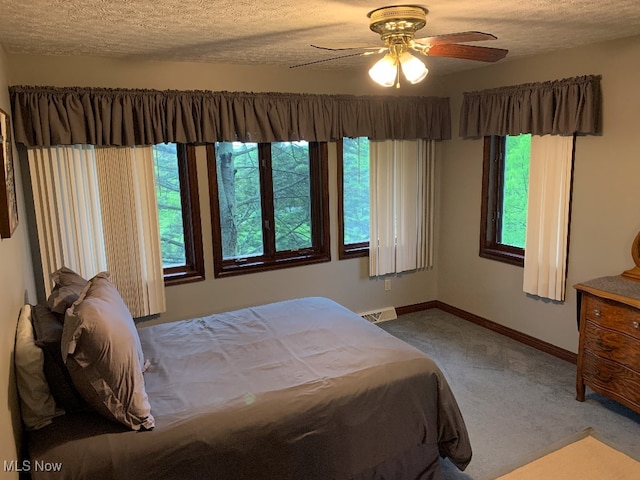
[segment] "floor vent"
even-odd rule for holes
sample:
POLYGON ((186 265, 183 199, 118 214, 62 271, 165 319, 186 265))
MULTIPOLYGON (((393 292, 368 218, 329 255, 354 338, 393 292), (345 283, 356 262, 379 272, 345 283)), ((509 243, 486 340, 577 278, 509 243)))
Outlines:
POLYGON ((396 311, 394 307, 387 307, 381 309, 360 313, 359 315, 372 323, 377 323, 385 321, 397 319, 396 311))

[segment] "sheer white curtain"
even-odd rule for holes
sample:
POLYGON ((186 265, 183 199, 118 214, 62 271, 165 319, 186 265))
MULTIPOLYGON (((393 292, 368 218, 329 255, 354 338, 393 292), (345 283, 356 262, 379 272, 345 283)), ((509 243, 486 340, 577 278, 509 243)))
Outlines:
POLYGON ((574 136, 532 136, 531 145, 530 170, 523 289, 527 293, 554 300, 563 301, 565 297, 567 254, 568 240, 574 142, 574 136))
POLYGON ((376 276, 431 267, 433 263, 433 226, 435 163, 435 142, 422 140, 410 141, 389 140, 385 141, 371 141, 370 149, 370 276, 376 276))
POLYGON ((106 257, 102 243, 103 234, 94 147, 90 146, 57 146, 49 148, 29 148, 28 155, 42 268, 45 281, 45 294, 49 296, 52 286, 48 280, 51 274, 62 266, 66 266, 88 279, 96 273, 107 269, 106 257))
POLYGON ((46 281, 54 271, 66 265, 87 279, 102 271, 107 270, 134 317, 149 315, 165 311, 164 283, 160 247, 152 147, 120 148, 108 148, 76 145, 28 149, 28 154, 46 296, 50 293, 51 285, 46 281))

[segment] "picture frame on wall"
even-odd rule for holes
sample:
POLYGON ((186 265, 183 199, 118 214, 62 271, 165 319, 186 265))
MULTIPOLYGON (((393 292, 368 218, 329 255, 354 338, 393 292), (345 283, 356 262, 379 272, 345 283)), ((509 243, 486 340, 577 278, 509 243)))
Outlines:
POLYGON ((13 234, 18 224, 18 216, 14 169, 11 139, 10 117, 7 113, 0 109, 0 138, 1 142, 0 151, 0 160, 2 164, 2 168, 0 168, 0 238, 10 238, 13 234))

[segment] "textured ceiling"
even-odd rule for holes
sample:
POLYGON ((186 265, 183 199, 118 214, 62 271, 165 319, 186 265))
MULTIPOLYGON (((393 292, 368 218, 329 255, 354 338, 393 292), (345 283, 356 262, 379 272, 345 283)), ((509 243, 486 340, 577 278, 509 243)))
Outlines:
MULTIPOLYGON (((367 14, 370 10, 392 3, 351 0, 272 0, 268 1, 222 0, 0 0, 0 42, 9 54, 88 55, 130 59, 184 61, 279 66, 287 67, 331 57, 333 53, 311 48, 310 44, 325 45, 330 44, 381 45, 380 37, 369 30, 367 14)), ((427 26, 417 33, 418 37, 473 30, 494 34, 499 40, 474 44, 509 49, 510 53, 504 61, 523 56, 640 34, 640 0, 435 0, 423 5, 428 8, 427 26)), ((432 74, 444 74, 485 65, 474 61, 430 57, 428 61, 432 74)), ((371 57, 353 57, 300 68, 364 68, 373 62, 371 57)))

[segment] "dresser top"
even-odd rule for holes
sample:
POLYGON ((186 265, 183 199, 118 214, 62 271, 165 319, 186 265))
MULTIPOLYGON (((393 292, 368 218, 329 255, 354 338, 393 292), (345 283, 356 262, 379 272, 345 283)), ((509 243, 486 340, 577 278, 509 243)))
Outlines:
POLYGON ((602 297, 607 298, 640 308, 640 281, 633 280, 620 276, 608 276, 594 279, 580 283, 574 286, 577 290, 587 292, 602 297))

